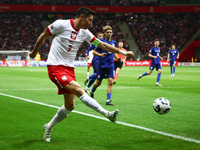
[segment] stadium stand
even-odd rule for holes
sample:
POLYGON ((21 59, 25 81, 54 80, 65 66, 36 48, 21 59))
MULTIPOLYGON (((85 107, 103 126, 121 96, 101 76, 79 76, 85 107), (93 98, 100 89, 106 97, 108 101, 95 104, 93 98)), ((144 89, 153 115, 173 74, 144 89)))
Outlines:
MULTIPOLYGON (((73 18, 75 14, 73 13, 37 13, 17 12, 5 12, 0 14, 0 50, 31 50, 33 47, 39 35, 43 32, 44 28, 42 26, 41 21, 43 20, 47 20, 51 22, 52 22, 58 19, 64 19, 73 18)), ((117 24, 117 21, 113 20, 113 17, 115 17, 115 14, 106 14, 100 13, 102 14, 97 14, 93 22, 93 26, 89 28, 91 29, 90 30, 95 36, 97 32, 102 31, 102 27, 107 24, 111 25, 113 28, 113 39, 117 41, 122 41, 127 45, 126 41, 123 37, 119 28, 117 24)), ((39 51, 42 59, 47 59, 48 54, 50 46, 50 41, 46 40, 44 44, 39 51)), ((85 42, 84 43, 83 45, 82 45, 77 53, 77 55, 76 59, 81 59, 86 56, 86 51, 89 46, 89 44, 85 42)))
POLYGON ((166 56, 171 44, 175 42, 177 49, 181 49, 182 47, 198 29, 200 25, 200 17, 198 13, 178 13, 168 14, 164 13, 166 14, 138 14, 130 15, 127 19, 130 29, 132 33, 135 38, 137 43, 139 46, 139 50, 141 51, 142 55, 147 56, 147 54, 150 48, 153 44, 154 39, 158 38, 159 40, 160 38, 161 55, 162 55, 166 56))

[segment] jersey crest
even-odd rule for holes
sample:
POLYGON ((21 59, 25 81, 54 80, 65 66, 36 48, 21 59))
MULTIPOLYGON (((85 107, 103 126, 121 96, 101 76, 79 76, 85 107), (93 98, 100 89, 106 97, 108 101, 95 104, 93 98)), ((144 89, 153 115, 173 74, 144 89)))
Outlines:
POLYGON ((76 32, 72 31, 70 38, 74 40, 76 40, 77 34, 76 32))

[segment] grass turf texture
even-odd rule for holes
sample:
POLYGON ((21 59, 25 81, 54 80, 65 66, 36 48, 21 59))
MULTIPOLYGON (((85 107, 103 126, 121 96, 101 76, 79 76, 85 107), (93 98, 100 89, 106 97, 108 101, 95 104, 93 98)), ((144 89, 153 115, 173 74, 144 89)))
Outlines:
MULTIPOLYGON (((43 133, 42 126, 52 118, 57 109, 39 105, 0 95, 0 130, 0 149, 52 149, 89 150, 96 149, 100 150, 111 149, 142 149, 147 150, 152 149, 200 149, 200 144, 195 143, 173 138, 139 129, 125 126, 82 115, 74 113, 71 113, 67 119, 57 125, 54 129, 52 135, 51 143, 46 143, 42 141, 43 133)), ((106 98, 107 81, 105 79, 101 86, 95 93, 95 99, 104 107, 109 110, 120 109, 120 115, 117 120, 124 122, 149 128, 193 139, 200 140, 200 113, 199 109, 200 99, 200 67, 176 67, 176 77, 170 77, 170 68, 164 66, 160 82, 164 87, 155 87, 157 74, 156 70, 149 76, 144 77, 137 82, 137 76, 148 70, 148 67, 124 67, 120 73, 117 83, 113 88, 112 100, 115 106, 105 106, 106 98), (154 112, 152 104, 154 100, 159 97, 165 97, 170 101, 172 106, 171 111, 167 114, 162 116, 154 112)), ((61 107, 63 103, 63 97, 57 95, 57 90, 54 84, 48 78, 47 72, 45 67, 38 68, 28 67, 15 68, 9 67, 0 67, 0 93, 16 96, 61 107)), ((81 101, 77 99, 75 110, 99 116, 99 114, 84 105, 81 101)), ((83 88, 83 83, 86 72, 86 67, 78 67, 75 69, 77 80, 83 88)))

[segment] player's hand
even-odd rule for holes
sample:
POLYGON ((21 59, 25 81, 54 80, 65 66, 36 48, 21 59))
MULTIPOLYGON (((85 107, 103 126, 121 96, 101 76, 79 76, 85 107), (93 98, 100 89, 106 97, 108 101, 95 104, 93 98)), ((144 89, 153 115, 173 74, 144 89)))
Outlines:
POLYGON ((164 58, 160 57, 161 60, 164 60, 162 59, 164 58))
POLYGON ((159 57, 155 56, 152 58, 156 58, 155 59, 159 57))
POLYGON ((91 56, 86 56, 86 61, 88 61, 90 57, 91 56))
POLYGON ((120 58, 116 59, 121 62, 122 62, 122 59, 120 58))
POLYGON ((127 56, 129 57, 133 57, 134 55, 135 54, 131 51, 127 51, 127 56))
POLYGON ((105 57, 107 54, 108 53, 103 53, 102 52, 101 57, 105 57))
POLYGON ((169 59, 166 60, 169 61, 169 59))
POLYGON ((29 55, 31 58, 35 58, 37 53, 36 51, 31 51, 29 54, 29 55))

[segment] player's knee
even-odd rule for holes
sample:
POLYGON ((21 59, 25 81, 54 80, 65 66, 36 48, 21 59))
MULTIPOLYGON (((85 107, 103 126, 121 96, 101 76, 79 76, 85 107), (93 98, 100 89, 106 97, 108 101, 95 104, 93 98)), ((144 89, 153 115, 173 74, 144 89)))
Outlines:
POLYGON ((152 72, 149 71, 147 74, 150 75, 152 72))
POLYGON ((75 104, 69 104, 65 105, 65 108, 69 110, 70 111, 71 111, 75 108, 75 104))

